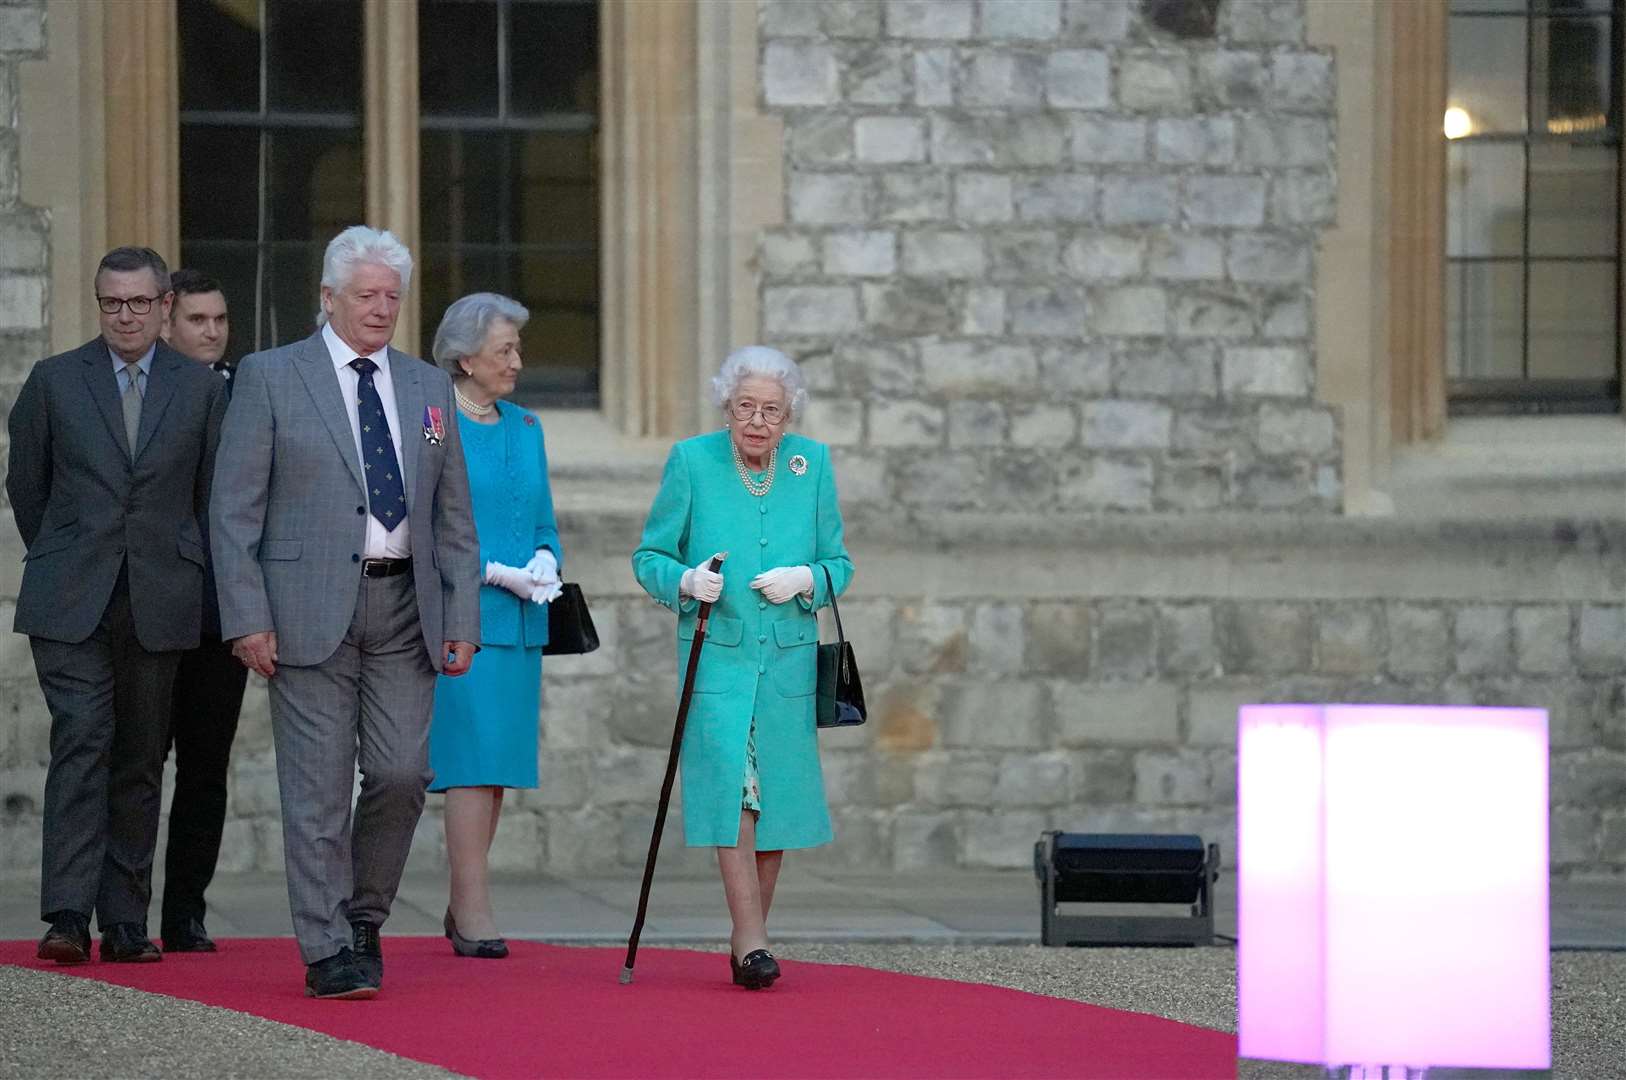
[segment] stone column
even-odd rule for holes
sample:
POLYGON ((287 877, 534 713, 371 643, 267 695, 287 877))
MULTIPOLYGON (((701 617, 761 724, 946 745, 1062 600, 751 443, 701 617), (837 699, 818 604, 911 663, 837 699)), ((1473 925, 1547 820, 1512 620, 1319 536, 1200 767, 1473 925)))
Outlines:
MULTIPOLYGON (((417 5, 396 0, 364 0, 364 156, 366 175, 366 211, 369 225, 390 230, 412 250, 419 275, 425 266, 420 246, 419 161, 419 79, 417 5)), ((393 344, 398 348, 418 356, 421 336, 420 288, 408 288, 393 344)))
POLYGON ((1445 148, 1442 126, 1447 93, 1446 38, 1448 15, 1446 0, 1416 0, 1412 3, 1384 5, 1391 29, 1392 76, 1392 160, 1389 208, 1389 344, 1392 364, 1391 425, 1394 441, 1401 444, 1435 438, 1443 433, 1446 419, 1445 352, 1444 224, 1446 219, 1445 148))
POLYGON ((177 26, 174 0, 102 5, 105 91, 107 239, 110 245, 140 245, 154 247, 174 266, 179 260, 179 190, 177 26))
POLYGON ((613 425, 632 435, 687 434, 696 422, 697 168, 696 102, 697 6, 694 0, 631 0, 601 6, 602 175, 604 188, 601 243, 602 379, 604 410, 613 425))

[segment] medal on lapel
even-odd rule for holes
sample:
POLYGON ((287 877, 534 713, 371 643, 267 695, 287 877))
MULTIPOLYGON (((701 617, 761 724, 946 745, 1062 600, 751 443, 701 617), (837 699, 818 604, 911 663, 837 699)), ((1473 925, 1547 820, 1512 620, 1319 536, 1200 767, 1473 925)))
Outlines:
POLYGON ((442 408, 435 406, 426 406, 424 411, 423 430, 425 440, 431 445, 440 445, 445 437, 445 430, 443 412, 442 408))
POLYGON ((808 463, 805 457, 799 454, 795 454, 789 459, 788 466, 791 472, 797 476, 801 476, 805 474, 808 467, 808 463))

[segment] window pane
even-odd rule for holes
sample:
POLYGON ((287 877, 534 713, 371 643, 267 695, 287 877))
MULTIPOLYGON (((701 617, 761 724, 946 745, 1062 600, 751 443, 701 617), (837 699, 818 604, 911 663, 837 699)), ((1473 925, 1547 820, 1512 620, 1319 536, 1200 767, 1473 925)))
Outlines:
POLYGON ((497 40, 498 14, 496 3, 447 0, 419 0, 420 107, 424 116, 498 116, 499 69, 497 40))
POLYGON ((1452 263, 1448 265, 1447 353, 1449 361, 1448 375, 1453 378, 1520 378, 1522 370, 1523 269, 1519 262, 1501 263, 1452 263))
POLYGON ((218 127, 183 124, 180 137, 180 225, 182 240, 199 239, 213 240, 228 239, 253 240, 257 234, 258 210, 256 192, 261 129, 250 127, 218 127))
POLYGON ((443 245, 425 245, 419 278, 422 283, 421 305, 422 339, 430 343, 445 311, 453 301, 474 292, 493 291, 525 301, 515 293, 511 283, 510 256, 497 252, 455 252, 443 245))
POLYGON ((1615 374, 1615 316, 1617 292, 1615 266, 1605 263, 1560 263, 1536 261, 1530 265, 1530 378, 1612 379, 1615 374))
POLYGON ((1555 134, 1568 134, 1603 130, 1608 126, 1611 95, 1609 19, 1605 18, 1581 19, 1556 18, 1532 23, 1534 39, 1532 52, 1535 80, 1532 97, 1533 128, 1555 134))
POLYGON ((259 111, 260 32, 258 3, 231 3, 226 0, 180 0, 177 7, 179 50, 179 107, 184 110, 259 111))
POLYGON ((1619 187, 1617 173, 1617 148, 1559 143, 1532 143, 1531 148, 1530 207, 1531 255, 1608 256, 1616 254, 1616 207, 1619 187))
POLYGON ((1448 106, 1466 110, 1473 126, 1471 133, 1519 133, 1525 131, 1526 85, 1526 37, 1528 20, 1517 17, 1458 17, 1450 20, 1448 106))
POLYGON ((263 339, 267 347, 293 342, 310 335, 315 329, 315 315, 318 308, 322 257, 329 237, 323 237, 320 242, 297 244, 279 244, 270 250, 262 323, 263 339))
POLYGON ((519 188, 516 208, 515 239, 532 244, 572 245, 596 249, 598 238, 598 217, 596 137, 589 134, 532 132, 515 139, 513 170, 519 188))
POLYGON ((511 111, 517 116, 535 116, 550 112, 597 112, 597 4, 575 0, 569 2, 513 4, 510 9, 510 70, 512 74, 511 111))
POLYGON ((362 79, 362 21, 360 0, 275 0, 265 5, 270 35, 268 45, 268 108, 274 111, 332 113, 359 117, 362 79))
POLYGON ((1447 256, 1521 256, 1523 251, 1524 145, 1517 143, 1472 143, 1457 141, 1448 144, 1447 256))
POLYGON ((505 134, 425 130, 420 137, 421 175, 421 228, 425 242, 466 243, 495 243, 503 238, 508 194, 504 152, 505 134))
POLYGON ((529 378, 522 383, 541 391, 545 402, 548 394, 596 395, 599 340, 598 268, 597 253, 527 252, 517 258, 519 298, 531 309, 531 319, 524 330, 525 362, 529 378))
POLYGON ((270 132, 271 180, 269 238, 273 240, 297 240, 326 242, 339 230, 364 220, 364 194, 361 136, 357 130, 281 129, 270 132))
MULTIPOLYGON (((1506 13, 1522 13, 1528 10, 1530 5, 1528 0, 1450 0, 1450 13, 1457 14, 1466 12, 1481 13, 1485 12, 1506 13)), ((1543 0, 1536 0, 1537 4, 1543 0)))

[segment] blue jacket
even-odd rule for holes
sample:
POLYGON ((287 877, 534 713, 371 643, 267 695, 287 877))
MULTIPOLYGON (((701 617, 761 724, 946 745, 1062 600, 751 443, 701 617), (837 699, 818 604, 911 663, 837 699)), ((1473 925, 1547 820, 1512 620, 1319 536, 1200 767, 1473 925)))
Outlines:
POLYGON ((684 835, 691 846, 732 846, 737 842, 747 739, 754 716, 762 810, 757 825, 757 848, 764 851, 815 846, 833 838, 823 785, 814 715, 818 626, 814 611, 831 600, 824 570, 839 597, 852 576, 829 453, 824 445, 794 433, 782 438, 773 488, 763 497, 751 496, 737 475, 726 429, 675 444, 632 565, 639 583, 659 603, 677 612, 677 659, 680 678, 692 644, 698 604, 677 594, 683 572, 718 552, 725 552, 723 593, 713 607, 699 666, 682 750, 684 835), (764 569, 808 564, 813 569, 814 591, 811 602, 800 597, 776 606, 748 585, 764 569))
MULTIPOLYGON (((487 467, 471 455, 467 456, 475 524, 480 546, 480 573, 490 560, 522 568, 539 548, 549 548, 557 559, 562 575, 564 563, 556 526, 542 425, 532 413, 502 400, 498 404, 506 447, 506 469, 497 477, 476 476, 476 471, 487 467), (494 480, 503 497, 491 498, 494 480)), ((479 591, 482 645, 540 647, 548 641, 547 607, 529 602, 498 586, 482 585, 479 591)))

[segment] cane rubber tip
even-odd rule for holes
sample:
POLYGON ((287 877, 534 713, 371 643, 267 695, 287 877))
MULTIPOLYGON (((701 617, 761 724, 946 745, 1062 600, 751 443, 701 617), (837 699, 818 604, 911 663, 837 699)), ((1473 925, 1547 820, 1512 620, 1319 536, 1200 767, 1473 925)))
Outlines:
POLYGON ((620 974, 619 979, 620 984, 625 985, 630 984, 633 980, 633 969, 626 966, 620 974))

